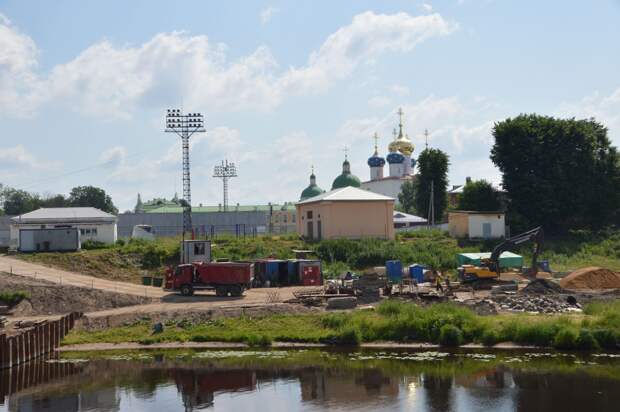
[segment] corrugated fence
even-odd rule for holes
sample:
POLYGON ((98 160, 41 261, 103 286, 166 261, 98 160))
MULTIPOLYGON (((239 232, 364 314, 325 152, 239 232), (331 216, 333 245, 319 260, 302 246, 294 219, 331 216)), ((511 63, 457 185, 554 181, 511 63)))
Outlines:
POLYGON ((46 355, 53 352, 59 347, 61 339, 68 334, 70 330, 74 327, 75 321, 81 317, 83 313, 77 312, 73 312, 54 321, 44 321, 22 331, 15 335, 9 336, 5 334, 0 335, 0 369, 10 368, 19 365, 46 355))

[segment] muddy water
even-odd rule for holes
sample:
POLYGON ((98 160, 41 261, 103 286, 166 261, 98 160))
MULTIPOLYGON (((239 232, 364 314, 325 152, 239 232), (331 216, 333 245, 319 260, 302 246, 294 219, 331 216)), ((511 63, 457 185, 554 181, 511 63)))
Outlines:
POLYGON ((258 350, 219 351, 187 351, 63 354, 62 358, 29 364, 0 374, 0 411, 187 411, 204 409, 216 411, 410 411, 605 411, 620 410, 620 354, 597 354, 585 356, 548 352, 464 352, 382 351, 258 350))

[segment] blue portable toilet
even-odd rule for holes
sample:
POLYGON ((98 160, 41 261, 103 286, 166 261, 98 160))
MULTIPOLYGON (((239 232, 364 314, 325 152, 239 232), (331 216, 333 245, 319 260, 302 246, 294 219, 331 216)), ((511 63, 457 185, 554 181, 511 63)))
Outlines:
POLYGON ((401 261, 397 260, 391 260, 386 262, 386 273, 389 281, 393 283, 399 283, 402 278, 402 265, 401 261))
POLYGON ((409 273, 411 278, 416 280, 416 282, 421 283, 425 282, 424 281, 424 272, 425 268, 423 265, 419 264, 413 264, 409 266, 409 273))
POLYGON ((276 260, 268 260, 266 263, 265 274, 266 280, 269 280, 272 284, 272 286, 279 281, 279 265, 280 261, 276 260))

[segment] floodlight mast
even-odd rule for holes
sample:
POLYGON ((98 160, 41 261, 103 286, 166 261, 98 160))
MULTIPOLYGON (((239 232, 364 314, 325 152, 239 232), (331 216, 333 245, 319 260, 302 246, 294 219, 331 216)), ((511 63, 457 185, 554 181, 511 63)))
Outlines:
POLYGON ((170 133, 175 133, 181 137, 182 145, 182 168, 183 190, 183 198, 181 202, 183 207, 183 236, 186 232, 193 233, 192 227, 191 210, 191 189, 190 170, 189 147, 189 138, 195 133, 204 133, 204 116, 200 113, 189 113, 185 114, 179 109, 168 109, 166 116, 166 127, 165 132, 170 133))
POLYGON ((228 179, 232 177, 237 177, 237 172, 236 167, 234 163, 230 163, 226 160, 222 161, 221 165, 216 165, 214 168, 214 172, 213 177, 221 178, 223 183, 223 211, 228 211, 228 179))

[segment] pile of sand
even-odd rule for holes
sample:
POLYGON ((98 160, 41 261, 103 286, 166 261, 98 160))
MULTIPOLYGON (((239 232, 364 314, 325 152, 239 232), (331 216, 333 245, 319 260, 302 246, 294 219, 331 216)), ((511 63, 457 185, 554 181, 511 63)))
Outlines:
POLYGON ((617 273, 608 269, 597 267, 589 267, 577 270, 560 280, 560 284, 563 288, 576 290, 583 289, 611 289, 620 288, 620 273, 617 273))

